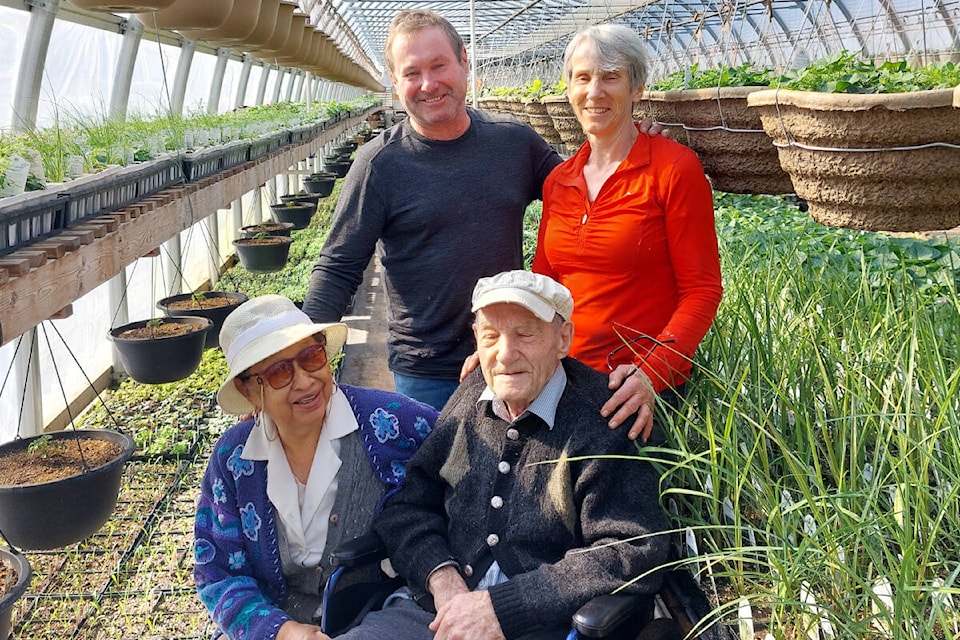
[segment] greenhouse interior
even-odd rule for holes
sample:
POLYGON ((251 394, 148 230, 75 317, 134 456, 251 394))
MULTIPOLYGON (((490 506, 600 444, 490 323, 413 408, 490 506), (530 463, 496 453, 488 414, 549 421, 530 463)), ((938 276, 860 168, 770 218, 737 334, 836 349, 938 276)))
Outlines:
MULTIPOLYGON (((0 416, 0 640, 326 638, 337 615, 317 609, 293 636, 282 587, 251 573, 259 602, 238 615, 198 565, 210 561, 200 532, 209 472, 238 420, 270 437, 263 394, 290 384, 275 368, 237 373, 220 340, 225 317, 255 297, 279 293, 315 322, 343 320, 349 330, 342 351, 322 359, 340 386, 401 391, 400 380, 433 379, 431 338, 456 334, 434 325, 409 347, 416 309, 462 320, 473 352, 471 293, 477 276, 493 276, 501 226, 515 266, 561 280, 575 304, 572 355, 621 385, 638 373, 646 405, 662 438, 630 442, 630 462, 653 470, 669 548, 658 564, 564 610, 559 638, 682 638, 712 640, 916 640, 960 638, 960 133, 960 0, 130 0, 0 0, 0 416), (240 390, 259 383, 257 418, 223 410, 217 391, 232 379, 240 390), (391 34, 395 16, 411 9, 438 13, 462 38, 463 49, 432 21, 391 34), (583 242, 562 236, 566 215, 583 233, 606 216, 625 237, 583 242), (645 366, 666 349, 687 368, 660 388, 645 366), (715 297, 686 353, 694 299, 712 286, 715 297), (596 364, 586 356, 599 332, 618 345, 596 364), (268 631, 228 615, 282 620, 268 631), (490 143, 454 155, 486 126, 490 143), (70 450, 76 467, 54 475, 54 462, 70 450), (435 252, 458 255, 463 269, 429 258, 435 252), (638 254, 661 241, 661 266, 638 254), (517 220, 497 222, 497 207, 517 209, 517 220), (423 44, 431 33, 445 34, 438 51, 423 44), (396 355, 414 353, 428 363, 408 364, 396 355), (335 289, 346 302, 322 302, 335 289)), ((487 599, 496 630, 436 637, 521 638, 487 599)), ((283 342, 290 376, 316 376, 317 363, 283 342)), ((240 581, 248 568, 239 550, 228 561, 240 581)), ((590 545, 640 546, 636 538, 614 537, 590 545)), ((498 393, 482 353, 479 366, 493 396, 498 393)), ((523 629, 546 625, 535 610, 523 629)), ((598 449, 586 458, 618 458, 598 449)))

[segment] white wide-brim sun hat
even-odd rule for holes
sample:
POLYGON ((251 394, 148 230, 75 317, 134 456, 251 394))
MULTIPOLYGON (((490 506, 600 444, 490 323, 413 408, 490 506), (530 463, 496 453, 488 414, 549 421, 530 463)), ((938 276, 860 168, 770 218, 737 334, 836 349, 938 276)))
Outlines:
POLYGON ((235 386, 234 379, 255 365, 310 336, 320 333, 326 335, 326 354, 330 360, 341 351, 347 339, 347 326, 342 323, 315 323, 288 298, 278 295, 265 295, 250 299, 239 306, 226 318, 220 332, 220 344, 230 370, 217 395, 219 406, 228 414, 241 415, 253 412, 254 408, 235 386))

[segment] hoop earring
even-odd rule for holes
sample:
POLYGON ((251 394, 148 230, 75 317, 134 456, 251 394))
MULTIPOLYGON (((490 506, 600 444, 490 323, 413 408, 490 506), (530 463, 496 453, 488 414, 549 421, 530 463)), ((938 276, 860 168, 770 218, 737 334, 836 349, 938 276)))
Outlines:
POLYGON ((273 442, 277 440, 279 436, 279 431, 273 423, 269 416, 265 414, 263 410, 264 402, 264 392, 263 385, 261 385, 261 409, 256 416, 256 421, 263 430, 264 435, 269 442, 273 442), (273 431, 273 435, 271 438, 271 431, 273 431))

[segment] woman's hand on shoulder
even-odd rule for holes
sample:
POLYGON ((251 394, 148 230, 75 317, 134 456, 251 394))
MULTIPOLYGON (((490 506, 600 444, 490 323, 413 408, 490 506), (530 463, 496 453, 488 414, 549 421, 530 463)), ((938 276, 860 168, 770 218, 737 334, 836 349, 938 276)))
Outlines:
POLYGON ((628 438, 635 441, 639 436, 644 443, 652 433, 653 425, 655 394, 652 384, 646 374, 633 364, 617 366, 609 377, 609 388, 615 392, 601 408, 600 414, 604 417, 611 417, 607 425, 612 429, 619 428, 633 413, 638 414, 628 433, 628 438))
POLYGON ((661 136, 665 138, 671 139, 672 135, 669 129, 664 128, 661 124, 648 117, 644 117, 639 123, 640 131, 650 137, 661 136))
POLYGON ((459 380, 461 383, 479 364, 479 357, 476 351, 465 359, 460 371, 459 380))
POLYGON ((330 640, 330 637, 323 633, 318 626, 296 622, 297 621, 289 620, 281 625, 276 636, 276 640, 330 640))

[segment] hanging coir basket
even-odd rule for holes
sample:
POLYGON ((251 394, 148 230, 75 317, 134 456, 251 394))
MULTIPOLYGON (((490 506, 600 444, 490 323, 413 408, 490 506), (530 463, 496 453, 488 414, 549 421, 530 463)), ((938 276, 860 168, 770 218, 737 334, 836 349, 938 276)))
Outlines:
POLYGON ((12 441, 0 446, 0 531, 13 546, 23 549, 38 550, 59 548, 79 542, 96 532, 108 519, 116 506, 124 464, 132 457, 135 446, 131 436, 110 430, 95 429, 63 431, 12 441))
POLYGON ((777 149, 764 129, 758 112, 748 108, 747 98, 751 93, 765 89, 761 87, 717 87, 713 88, 665 91, 663 95, 664 102, 669 104, 673 114, 683 126, 686 133, 687 145, 696 152, 714 190, 742 194, 771 194, 776 195, 793 193, 794 189, 789 176, 781 167, 777 149))
POLYGON ((811 217, 825 224, 864 230, 913 231, 948 229, 960 225, 960 152, 960 118, 953 106, 953 89, 893 94, 844 94, 781 90, 762 90, 748 95, 748 106, 758 110, 765 130, 778 147, 781 166, 790 174, 797 195, 808 203, 811 217))

